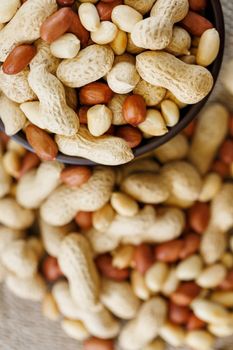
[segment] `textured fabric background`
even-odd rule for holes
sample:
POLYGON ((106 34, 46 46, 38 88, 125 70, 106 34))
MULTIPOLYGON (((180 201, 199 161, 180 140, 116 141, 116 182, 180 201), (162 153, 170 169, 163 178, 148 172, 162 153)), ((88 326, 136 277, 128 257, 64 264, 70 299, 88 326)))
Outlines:
MULTIPOLYGON (((54 323, 47 320, 42 317, 41 312, 40 305, 35 303, 30 303, 14 297, 3 285, 0 289, 0 350, 43 350, 47 349, 52 350, 81 350, 82 347, 78 344, 78 342, 67 337, 60 328, 59 323, 54 323)), ((225 15, 226 27, 226 42, 225 63, 231 56, 233 59, 233 21, 232 17, 233 13, 233 0, 222 0, 225 15)), ((233 111, 233 98, 228 95, 222 86, 220 77, 219 81, 216 87, 212 98, 225 102, 233 111)), ((233 339, 228 338, 218 342, 217 349, 226 350, 233 350, 233 339)))

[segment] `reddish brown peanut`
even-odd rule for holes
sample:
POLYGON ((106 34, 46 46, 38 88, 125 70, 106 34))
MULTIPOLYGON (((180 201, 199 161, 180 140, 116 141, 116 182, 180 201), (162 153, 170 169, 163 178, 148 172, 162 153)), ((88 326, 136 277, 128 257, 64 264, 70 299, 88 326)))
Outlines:
POLYGON ((180 306, 176 304, 171 302, 169 305, 169 320, 174 323, 183 325, 187 323, 189 320, 191 315, 191 311, 188 307, 184 306, 180 306))
POLYGON ((71 6, 75 3, 75 0, 56 0, 58 5, 62 7, 66 7, 71 6))
POLYGON ((92 226, 92 212, 79 211, 76 216, 75 219, 75 221, 80 228, 86 230, 90 229, 92 226))
POLYGON ((182 26, 191 34, 199 37, 208 29, 214 28, 211 22, 204 17, 192 11, 189 11, 188 15, 181 21, 182 26))
POLYGON ((124 102, 122 111, 123 113, 124 119, 125 119, 127 123, 131 124, 132 126, 136 126, 144 121, 145 121, 146 117, 147 110, 146 109, 146 104, 144 98, 141 96, 136 94, 127 97, 124 102))
POLYGON ((127 143, 130 148, 134 148, 138 146, 139 146, 142 141, 142 134, 140 130, 131 126, 122 126, 118 128, 116 132, 116 136, 117 136, 124 139, 127 143))
POLYGON ((23 158, 20 171, 19 173, 19 177, 21 177, 30 170, 37 167, 40 163, 40 159, 36 154, 29 152, 27 152, 23 158))
POLYGON ((90 168, 83 166, 69 166, 62 171, 60 177, 62 182, 69 186, 70 187, 77 187, 82 185, 88 181, 92 174, 90 168))
POLYGON ((129 275, 129 270, 128 268, 120 269, 117 268, 112 265, 112 256, 109 254, 104 254, 98 256, 95 261, 98 269, 103 276, 118 282, 128 279, 129 275))
POLYGON ((119 5, 123 4, 123 0, 114 0, 112 1, 107 3, 106 1, 100 1, 96 6, 98 12, 100 17, 101 21, 111 21, 111 15, 114 8, 115 7, 119 5))
POLYGON ((188 218, 190 226, 194 231, 202 235, 207 228, 210 218, 210 209, 208 204, 204 203, 197 202, 189 209, 188 214, 188 218))
POLYGON ((223 282, 220 284, 219 288, 222 290, 229 291, 233 290, 233 270, 230 270, 227 275, 223 282))
POLYGON ((75 34, 81 42, 82 47, 86 47, 88 44, 90 38, 90 34, 84 27, 81 22, 79 17, 76 13, 72 11, 71 17, 71 21, 70 26, 68 30, 68 32, 75 34))
POLYGON ((189 0, 190 9, 194 11, 200 11, 206 8, 207 4, 207 0, 189 0))
POLYGON ((47 281, 52 282, 56 281, 59 278, 63 276, 63 275, 57 261, 57 259, 51 256, 49 256, 45 258, 42 263, 42 271, 43 275, 47 281))
POLYGON ((72 13, 73 11, 69 8, 66 7, 59 10, 52 15, 48 17, 42 25, 40 31, 41 38, 45 41, 49 43, 51 43, 67 32, 71 24, 71 19, 72 13))
POLYGON ((3 64, 2 68, 4 73, 10 75, 18 74, 19 73, 26 68, 27 65, 29 64, 36 54, 36 49, 33 45, 21 45, 14 48, 8 56, 3 64))
POLYGON ((186 326, 187 330, 191 331, 194 330, 202 329, 206 327, 206 323, 198 318, 192 313, 187 323, 186 322, 186 326))
POLYGON ((185 283, 181 283, 175 292, 171 294, 170 299, 176 304, 182 306, 189 306, 189 305, 192 301, 194 299, 198 296, 201 290, 201 288, 194 282, 183 282, 185 283))
POLYGON ((55 160, 58 152, 58 148, 55 142, 49 134, 45 131, 41 129, 34 125, 29 125, 25 128, 25 132, 27 140, 35 152, 38 156, 40 158, 46 161, 50 161, 55 160))
POLYGON ((86 126, 87 122, 87 113, 89 109, 89 107, 83 106, 85 107, 81 107, 78 112, 78 113, 80 124, 85 124, 86 126))
POLYGON ((220 160, 217 160, 212 164, 211 169, 211 170, 217 173, 222 177, 224 178, 229 176, 230 172, 230 169, 229 164, 227 164, 224 162, 220 160))
POLYGON ((83 350, 114 350, 114 342, 113 340, 101 339, 94 337, 93 337, 89 339, 85 341, 84 340, 84 345, 83 350))
POLYGON ((141 244, 135 248, 133 260, 135 265, 136 270, 142 274, 145 274, 148 269, 153 265, 154 261, 153 251, 150 245, 146 244, 141 244))
POLYGON ((81 88, 80 91, 79 95, 80 103, 84 105, 107 104, 111 100, 113 96, 113 92, 112 91, 108 86, 107 84, 96 82, 87 85, 81 88))
POLYGON ((201 239, 199 235, 192 233, 185 235, 184 238, 183 243, 184 241, 184 245, 180 253, 179 257, 181 260, 185 259, 198 251, 200 246, 201 239))
POLYGON ((155 247, 155 256, 156 260, 163 262, 171 263, 176 261, 179 260, 179 257, 184 246, 184 242, 181 240, 174 240, 160 244, 155 247))
POLYGON ((185 129, 184 128, 182 132, 186 137, 191 138, 192 138, 193 134, 194 135, 196 128, 196 121, 192 121, 185 129))
POLYGON ((225 140, 220 149, 219 154, 220 158, 224 163, 229 164, 233 163, 233 141, 231 140, 225 140))
POLYGON ((10 137, 5 134, 4 132, 0 131, 0 141, 1 143, 4 148, 6 147, 8 142, 9 142, 10 138, 10 137))

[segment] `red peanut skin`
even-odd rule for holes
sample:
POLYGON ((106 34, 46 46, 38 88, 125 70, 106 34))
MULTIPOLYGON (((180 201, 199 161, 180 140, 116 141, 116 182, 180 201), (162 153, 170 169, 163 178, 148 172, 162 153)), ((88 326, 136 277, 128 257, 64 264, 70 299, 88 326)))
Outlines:
POLYGON ((123 269, 119 269, 113 266, 112 263, 112 258, 110 254, 104 254, 98 256, 95 261, 98 269, 103 276, 118 282, 123 281, 128 279, 129 275, 129 269, 127 268, 123 269))
POLYGON ((71 24, 71 18, 73 11, 69 8, 62 8, 47 18, 43 24, 42 25, 40 31, 41 38, 45 41, 49 43, 51 43, 56 40, 65 33, 67 32, 71 24))
POLYGON ((209 223, 210 217, 210 208, 208 204, 204 203, 197 202, 189 209, 188 214, 188 216, 189 224, 192 229, 199 234, 203 234, 207 228, 209 223))
POLYGON ((180 22, 183 27, 191 34, 199 37, 207 30, 213 28, 213 25, 209 20, 202 16, 192 11, 189 11, 188 15, 180 22))
POLYGON ((135 265, 136 270, 142 274, 145 274, 149 268, 153 265, 154 261, 153 251, 149 244, 141 244, 135 248, 133 260, 135 265))
POLYGON ((124 139, 127 143, 130 148, 134 148, 138 146, 139 146, 142 141, 142 134, 140 130, 139 129, 129 125, 125 125, 119 127, 116 132, 116 136, 124 139))
POLYGON ((94 337, 92 337, 85 341, 84 344, 83 350, 114 350, 114 341, 112 340, 105 339, 101 339, 94 337))
POLYGON ((112 99, 113 95, 113 91, 109 88, 107 84, 102 83, 98 82, 94 82, 96 83, 92 83, 88 84, 80 89, 79 96, 80 102, 83 106, 84 105, 107 104, 112 99))
POLYGON ((80 19, 78 15, 72 11, 71 18, 71 22, 69 27, 68 32, 75 34, 79 39, 83 48, 87 46, 89 42, 90 37, 90 33, 85 29, 81 23, 80 19))
POLYGON ((42 269, 43 275, 48 282, 54 282, 58 279, 63 276, 63 274, 58 264, 58 263, 57 259, 51 256, 47 256, 44 260, 42 264, 42 269))
POLYGON ((202 329, 206 327, 206 323, 198 318, 193 314, 192 313, 188 321, 186 327, 188 331, 189 329, 189 331, 202 329))
POLYGON ((21 168, 19 174, 19 178, 23 176, 26 173, 32 169, 36 168, 40 163, 41 162, 39 157, 35 154, 30 152, 27 152, 23 158, 21 168))
POLYGON ((98 12, 100 17, 101 21, 110 21, 111 19, 111 15, 114 7, 118 6, 119 5, 123 4, 123 0, 113 0, 115 1, 107 2, 109 3, 102 1, 98 2, 98 3, 96 6, 98 12))
POLYGON ((207 0, 189 0, 190 9, 194 11, 200 11, 206 8, 207 4, 207 0))
POLYGON ((24 44, 26 45, 21 45, 13 49, 12 51, 7 57, 4 63, 2 68, 4 73, 10 75, 18 74, 19 73, 24 70, 34 57, 36 54, 36 48, 32 45, 28 45, 24 44))
POLYGON ((189 306, 193 299, 195 299, 199 294, 201 292, 201 288, 194 282, 184 282, 182 283, 181 283, 175 292, 171 294, 170 299, 171 297, 172 302, 180 306, 189 306))

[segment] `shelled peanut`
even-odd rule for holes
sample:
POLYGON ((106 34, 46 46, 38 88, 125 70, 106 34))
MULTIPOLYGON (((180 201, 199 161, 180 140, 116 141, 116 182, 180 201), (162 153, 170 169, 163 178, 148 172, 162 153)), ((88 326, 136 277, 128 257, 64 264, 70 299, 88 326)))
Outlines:
POLYGON ((0 72, 0 114, 7 134, 11 136, 23 129, 27 141, 41 159, 45 161, 55 159, 59 151, 65 155, 83 157, 100 164, 109 165, 120 165, 130 162, 134 157, 133 150, 141 145, 145 139, 163 136, 180 121, 181 116, 180 109, 190 104, 194 104, 206 97, 213 87, 213 78, 207 67, 213 63, 217 56, 220 48, 220 38, 218 32, 208 20, 199 13, 200 10, 205 12, 207 1, 169 0, 148 1, 144 0, 79 1, 67 0, 30 0, 21 2, 17 0, 2 0, 0 22, 4 25, 0 31, 0 61, 2 65, 0 72))
POLYGON ((198 120, 173 139, 149 155, 130 164, 114 169, 103 167, 64 166, 56 162, 46 162, 25 151, 1 133, 0 180, 0 278, 15 295, 22 298, 42 302, 42 311, 45 317, 61 323, 62 329, 72 338, 83 343, 84 349, 114 350, 117 342, 124 350, 163 349, 166 344, 201 350, 211 350, 217 338, 233 335, 233 261, 232 240, 233 212, 232 155, 232 116, 224 106, 215 103, 207 107, 200 115, 198 120), (39 228, 33 237, 30 229, 36 222, 39 228), (214 117, 217 128, 211 126, 214 117), (204 153, 205 159, 204 167, 201 161, 204 153), (224 166, 228 171, 220 171, 224 166))

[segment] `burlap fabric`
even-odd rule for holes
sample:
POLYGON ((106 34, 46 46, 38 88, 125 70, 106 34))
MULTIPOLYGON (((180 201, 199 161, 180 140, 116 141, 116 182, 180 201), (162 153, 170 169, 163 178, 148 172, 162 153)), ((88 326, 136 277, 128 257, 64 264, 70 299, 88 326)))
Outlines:
MULTIPOLYGON (((0 350, 81 350, 81 346, 78 342, 67 337, 60 328, 59 323, 54 323, 43 318, 41 314, 41 309, 39 304, 35 303, 31 303, 14 297, 3 285, 0 289, 0 350)), ((222 0, 224 10, 226 25, 226 40, 225 63, 231 56, 233 59, 233 0, 222 0)), ((215 99, 224 102, 233 110, 233 97, 228 94, 223 87, 221 81, 221 75, 211 99, 215 99)), ((233 350, 233 339, 229 339, 218 340, 217 349, 226 350, 233 350)))

